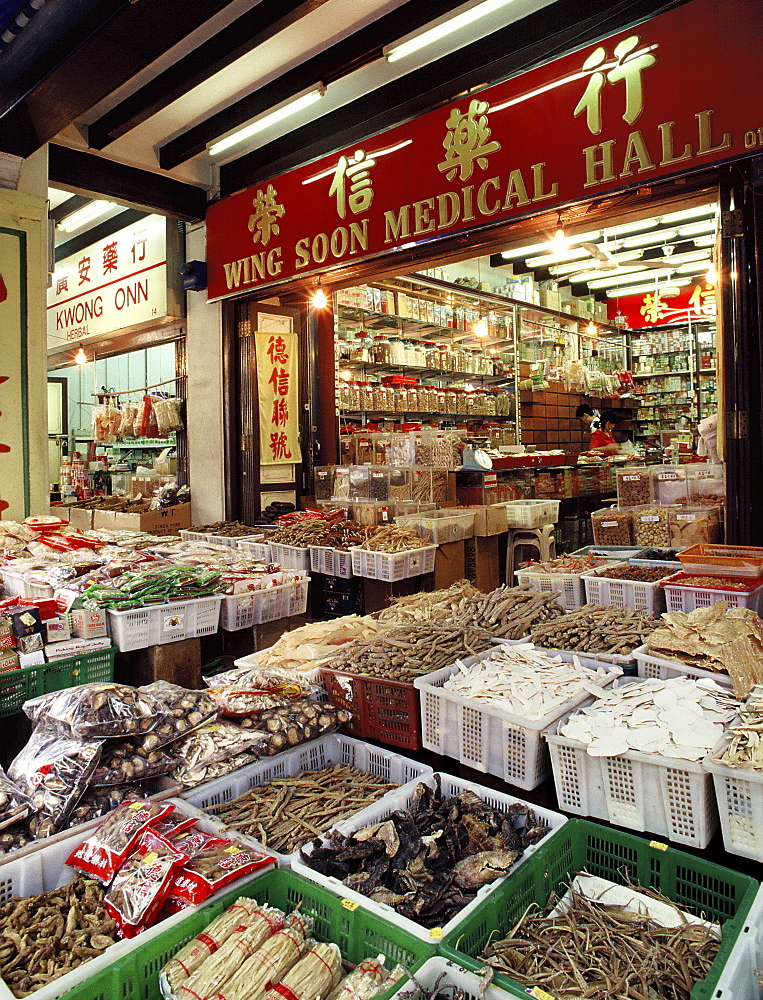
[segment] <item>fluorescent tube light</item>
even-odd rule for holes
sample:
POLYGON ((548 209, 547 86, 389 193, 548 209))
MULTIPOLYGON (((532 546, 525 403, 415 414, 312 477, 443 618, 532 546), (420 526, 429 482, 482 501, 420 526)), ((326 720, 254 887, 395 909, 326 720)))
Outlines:
POLYGON ((96 200, 64 217, 58 225, 58 229, 62 232, 66 233, 70 233, 74 232, 112 209, 117 207, 115 203, 102 200, 96 200))
POLYGON ((384 53, 389 62, 395 62, 467 26, 477 20, 509 5, 515 0, 482 0, 484 1, 414 36, 385 48, 384 53))
POLYGON ((662 245, 677 236, 677 229, 667 229, 640 235, 623 239, 620 242, 623 247, 635 247, 651 245, 662 245))
POLYGON ((661 288, 656 288, 654 282, 646 284, 621 288, 614 288, 606 290, 607 298, 618 298, 641 293, 651 293, 657 291, 661 294, 667 289, 671 287, 684 287, 690 283, 689 278, 682 278, 678 279, 672 279, 661 288))
MULTIPOLYGON (((600 277, 592 279, 588 282, 590 289, 605 289, 613 286, 626 284, 633 281, 646 276, 647 269, 642 266, 625 269, 620 273, 605 277, 600 277)), ((666 267, 664 273, 669 273, 671 269, 666 267)))
POLYGON ((716 220, 714 218, 680 227, 678 231, 679 236, 685 236, 700 235, 714 233, 716 226, 716 220))
POLYGON ((688 209, 679 211, 662 216, 660 221, 664 224, 673 224, 681 221, 715 214, 717 210, 716 204, 708 204, 688 209))
POLYGON ((256 119, 248 125, 215 142, 208 147, 208 151, 211 156, 216 156, 235 145, 308 107, 324 96, 325 88, 322 83, 302 94, 290 100, 261 117, 256 119))

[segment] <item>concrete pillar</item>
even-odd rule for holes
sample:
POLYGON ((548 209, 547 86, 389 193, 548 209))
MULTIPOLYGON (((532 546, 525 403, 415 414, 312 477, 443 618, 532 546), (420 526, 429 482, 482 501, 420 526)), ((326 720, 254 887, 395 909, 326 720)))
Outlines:
POLYGON ((49 495, 47 405, 47 347, 46 324, 47 248, 47 147, 25 160, 0 153, 0 345, 0 467, 0 517, 19 520, 32 513, 41 514, 48 512, 49 495))
MULTIPOLYGON (((187 292, 187 425, 189 476, 192 504, 192 518, 194 525, 223 519, 225 511, 225 483, 223 420, 222 307, 220 303, 208 304, 206 291, 187 292)), ((186 260, 206 260, 205 226, 200 224, 189 228, 186 235, 186 260)))

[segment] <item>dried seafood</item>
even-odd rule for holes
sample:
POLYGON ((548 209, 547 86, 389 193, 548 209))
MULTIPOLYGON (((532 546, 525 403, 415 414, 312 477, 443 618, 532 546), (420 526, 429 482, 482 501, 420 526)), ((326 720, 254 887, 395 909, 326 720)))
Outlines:
POLYGON ((490 656, 468 667, 459 661, 458 670, 445 681, 442 688, 461 697, 485 703, 491 707, 533 721, 542 719, 574 698, 587 692, 598 695, 601 683, 620 675, 621 670, 607 671, 603 666, 594 671, 581 666, 577 658, 571 663, 536 650, 530 642, 512 646, 501 646, 490 656))
POLYGON ((435 620, 441 618, 447 618, 463 599, 473 597, 482 593, 466 580, 461 580, 447 588, 428 593, 423 592, 392 599, 393 603, 378 614, 377 618, 379 622, 398 624, 409 621, 435 620))
POLYGON ((586 604, 553 622, 536 625, 529 630, 529 636, 535 644, 546 648, 568 650, 591 653, 618 654, 629 654, 638 646, 644 643, 656 627, 658 623, 646 613, 634 611, 626 607, 618 606, 601 607, 593 604, 586 604))
POLYGON ((425 538, 420 537, 414 529, 405 528, 395 524, 386 524, 369 530, 367 539, 363 543, 361 547, 368 550, 387 553, 393 553, 420 548, 429 544, 429 535, 425 538))
POLYGON ((560 735, 584 743, 590 756, 616 756, 631 750, 690 760, 699 760, 715 747, 723 736, 724 725, 736 715, 738 705, 728 692, 711 679, 695 680, 684 677, 676 677, 665 680, 654 679, 638 680, 607 690, 601 689, 594 704, 581 709, 559 728, 560 735))
POLYGON ((763 622, 757 613, 751 609, 729 606, 722 600, 707 608, 700 608, 687 614, 675 610, 664 614, 660 626, 648 639, 649 652, 661 657, 678 660, 689 665, 712 671, 727 673, 731 676, 737 698, 745 698, 756 684, 763 683, 763 622))
POLYGON ((440 775, 435 775, 435 787, 419 782, 406 809, 393 812, 383 820, 346 836, 333 830, 325 844, 315 839, 310 849, 301 851, 302 861, 323 874, 341 880, 348 887, 394 908, 398 913, 426 927, 442 926, 474 898, 481 887, 507 873, 530 845, 538 842, 549 830, 524 803, 513 803, 506 812, 495 810, 469 789, 451 797, 442 796, 440 775))
MULTIPOLYGON (((591 1000, 688 1000, 695 985, 706 977, 720 947, 720 937, 714 928, 700 923, 687 922, 684 915, 676 910, 675 925, 666 927, 651 917, 627 910, 625 906, 593 900, 573 886, 562 908, 558 895, 552 894, 542 912, 531 906, 506 938, 488 943, 480 958, 528 988, 538 987, 560 999, 585 997, 591 1000)), ((662 898, 650 892, 652 898, 662 898)))
POLYGON ((598 573, 597 576, 606 579, 617 579, 647 583, 653 583, 666 577, 673 571, 667 567, 654 567, 632 566, 628 565, 622 566, 613 565, 605 571, 598 573))
POLYGON ((397 786, 382 778, 349 766, 333 765, 316 771, 300 772, 296 775, 277 779, 252 789, 233 800, 215 808, 214 812, 227 826, 257 838, 264 846, 282 853, 291 853, 315 835, 321 835, 335 823, 357 812, 397 786))
MULTIPOLYGON (((285 634, 273 644, 248 658, 251 665, 276 666, 299 671, 311 670, 327 659, 336 654, 338 648, 355 639, 374 635, 382 629, 375 619, 368 616, 347 615, 330 621, 309 623, 285 634)), ((216 677, 214 682, 219 683, 221 678, 216 677)))

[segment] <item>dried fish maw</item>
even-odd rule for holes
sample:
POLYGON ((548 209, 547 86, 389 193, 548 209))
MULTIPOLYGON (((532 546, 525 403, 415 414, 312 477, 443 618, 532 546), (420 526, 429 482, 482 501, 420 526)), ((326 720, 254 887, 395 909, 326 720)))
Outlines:
POLYGON ((724 647, 724 654, 727 659, 728 672, 732 679, 735 696, 740 699, 745 698, 756 684, 763 680, 763 666, 753 651, 749 639, 745 637, 738 637, 726 643, 724 647))
POLYGON ((475 890, 482 887, 508 872, 521 855, 519 851, 499 851, 486 851, 471 855, 457 862, 453 869, 456 884, 459 888, 475 890))

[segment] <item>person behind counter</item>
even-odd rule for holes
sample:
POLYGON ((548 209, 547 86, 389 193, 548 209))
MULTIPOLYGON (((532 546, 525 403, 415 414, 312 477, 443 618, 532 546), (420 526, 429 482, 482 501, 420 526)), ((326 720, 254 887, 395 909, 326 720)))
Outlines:
POLYGON ((594 410, 589 404, 582 404, 577 407, 575 414, 576 418, 580 420, 586 429, 592 432, 600 427, 600 417, 598 411, 594 410))
POLYGON ((589 451, 606 455, 617 454, 621 452, 621 446, 615 439, 613 433, 620 421, 620 416, 614 410, 604 410, 601 415, 601 427, 593 431, 589 446, 589 451))

